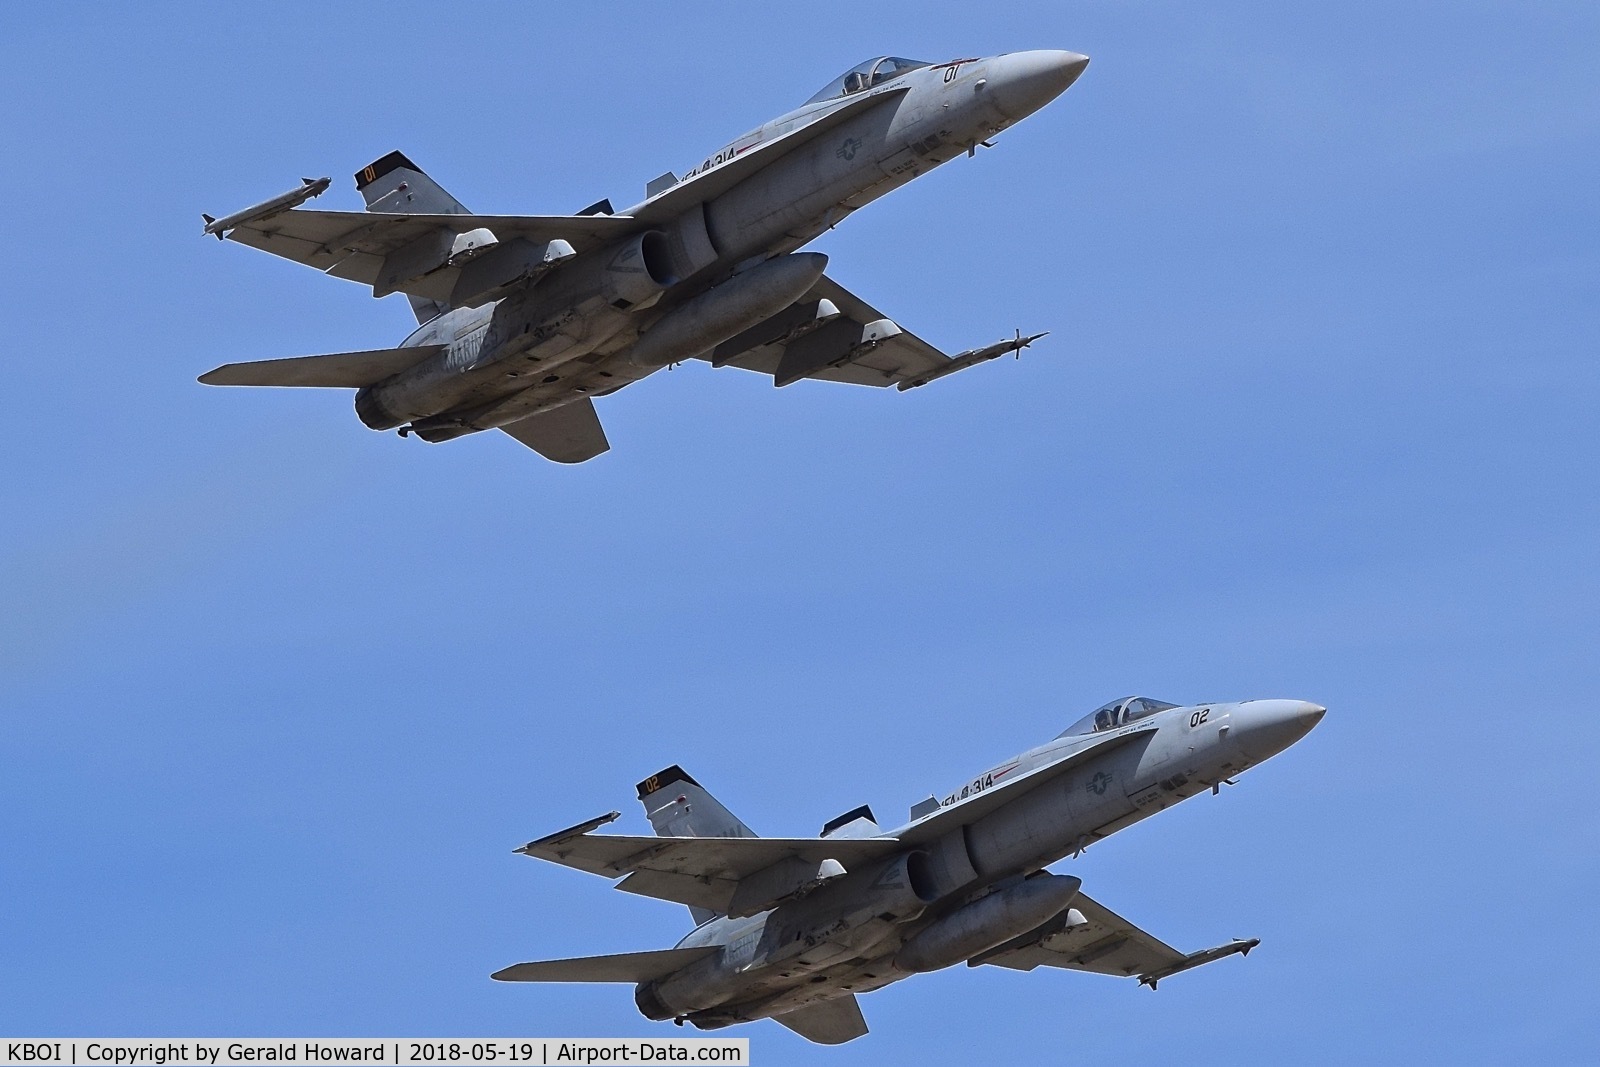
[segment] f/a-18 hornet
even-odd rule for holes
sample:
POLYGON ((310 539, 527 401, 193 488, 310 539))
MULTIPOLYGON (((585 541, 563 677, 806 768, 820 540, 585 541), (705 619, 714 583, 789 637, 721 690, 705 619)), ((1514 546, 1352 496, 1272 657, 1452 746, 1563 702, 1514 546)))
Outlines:
POLYGON ((931 796, 912 808, 908 824, 883 832, 865 805, 827 822, 819 838, 759 838, 677 765, 641 782, 637 791, 657 837, 592 834, 620 816, 616 811, 532 842, 518 852, 621 881, 615 888, 688 905, 698 925, 672 949, 517 964, 492 975, 503 982, 633 982, 637 1007, 647 1018, 711 1029, 769 1017, 816 1043, 838 1044, 868 1032, 856 997, 904 978, 962 963, 1031 971, 1042 965, 1133 978, 1153 989, 1170 976, 1256 947, 1256 938, 1185 954, 1156 939, 1081 892, 1081 879, 1043 869, 1174 803, 1220 785, 1294 744, 1319 722, 1326 709, 1308 702, 1275 699, 1181 707, 1140 696, 1110 702, 1042 745, 981 773, 941 801, 931 796))
POLYGON ((1030 51, 934 64, 884 56, 853 67, 802 105, 737 138, 680 176, 668 172, 648 183, 644 201, 617 214, 606 199, 573 216, 474 215, 398 151, 383 157, 355 175, 367 212, 321 211, 300 207, 331 184, 326 177, 224 218, 205 217, 205 231, 372 287, 374 296, 406 293, 420 325, 398 348, 230 364, 200 376, 209 385, 354 387, 356 413, 365 425, 437 442, 496 427, 553 461, 582 463, 609 448, 592 401, 674 363, 695 358, 770 374, 778 387, 806 378, 908 389, 1028 346, 1040 333, 947 356, 824 275, 828 257, 799 249, 867 203, 981 144, 1061 94, 1087 66, 1087 57, 1065 51, 1030 51))

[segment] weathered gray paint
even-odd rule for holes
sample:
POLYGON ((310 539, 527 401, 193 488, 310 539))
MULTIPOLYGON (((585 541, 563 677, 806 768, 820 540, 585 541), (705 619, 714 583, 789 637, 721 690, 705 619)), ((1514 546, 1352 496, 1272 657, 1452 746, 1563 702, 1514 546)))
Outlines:
MULTIPOLYGON (((206 226, 208 230, 373 286, 375 295, 405 291, 426 321, 401 347, 443 344, 447 349, 358 392, 356 412, 365 425, 439 441, 523 420, 575 401, 605 395, 678 360, 703 356, 720 344, 783 312, 806 294, 759 306, 739 287, 741 272, 792 253, 863 205, 960 154, 1041 107, 1073 82, 1088 60, 1068 52, 1026 52, 917 68, 861 93, 808 103, 731 142, 678 181, 669 173, 650 183, 648 199, 611 220, 631 232, 608 240, 592 221, 563 232, 563 220, 470 216, 458 201, 396 152, 357 175, 370 212, 417 216, 411 238, 392 248, 376 235, 395 231, 387 221, 337 223, 339 213, 303 213, 291 209, 327 186, 323 180, 206 226), (677 309, 692 301, 697 310, 675 320, 671 345, 652 339, 677 309)), ((778 385, 803 376, 822 375, 877 349, 900 328, 864 335, 862 322, 842 317, 804 339, 801 350, 786 355, 778 385)), ((903 370, 843 378, 868 384, 916 385, 982 360, 947 358, 908 335, 904 344, 917 373, 903 370)), ((1002 349, 1021 350, 1021 338, 1002 349)))
MULTIPOLYGON (((920 804, 911 823, 876 835, 887 854, 832 877, 818 878, 814 844, 804 865, 783 860, 745 876, 734 893, 742 913, 766 902, 760 914, 716 916, 698 925, 677 947, 722 949, 671 975, 639 980, 635 1001, 649 1018, 685 1020, 706 1029, 778 1015, 804 1006, 877 988, 915 973, 972 959, 1028 969, 1041 963, 1136 976, 1147 983, 1255 947, 1250 940, 1186 956, 1133 929, 1074 956, 1051 956, 1050 944, 1074 944, 1075 931, 1123 921, 1078 891, 1077 879, 1040 875, 1042 869, 1157 811, 1211 788, 1295 743, 1321 719, 1324 708, 1300 701, 1265 700, 1166 708, 1094 732, 1066 734, 976 775, 932 810, 920 804)), ((688 784, 644 798, 657 831, 678 841, 698 833, 674 813, 703 805, 708 823, 750 832, 697 785, 688 784), (659 794, 683 796, 663 806, 659 794)), ((598 820, 548 839, 575 850, 598 820)), ((534 843, 528 853, 563 863, 563 853, 539 850, 534 843)), ((601 956, 597 973, 615 973, 601 956)), ((512 968, 496 976, 522 981, 512 968)))

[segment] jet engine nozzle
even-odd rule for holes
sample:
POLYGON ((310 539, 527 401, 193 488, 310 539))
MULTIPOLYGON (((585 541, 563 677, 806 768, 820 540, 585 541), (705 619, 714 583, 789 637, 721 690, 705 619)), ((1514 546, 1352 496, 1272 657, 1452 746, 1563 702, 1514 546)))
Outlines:
POLYGON ((678 1013, 663 1003, 658 992, 658 983, 654 981, 638 983, 635 989, 635 1001, 637 1009, 646 1018, 653 1021, 663 1021, 674 1018, 678 1013))
POLYGON ((356 413, 361 422, 370 429, 379 430, 395 429, 410 420, 407 416, 396 414, 383 404, 380 392, 375 386, 365 386, 356 393, 354 404, 356 413))
POLYGON ((913 973, 937 970, 965 961, 1038 927, 1065 909, 1078 892, 1082 882, 1078 877, 1043 874, 1006 889, 992 893, 941 918, 906 941, 894 958, 894 966, 899 970, 913 973))

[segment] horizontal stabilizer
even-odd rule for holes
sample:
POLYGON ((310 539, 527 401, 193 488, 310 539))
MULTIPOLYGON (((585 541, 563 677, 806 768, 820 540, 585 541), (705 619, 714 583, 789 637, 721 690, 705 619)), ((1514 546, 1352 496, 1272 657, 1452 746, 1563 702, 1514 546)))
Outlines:
POLYGON ((586 397, 577 401, 533 415, 501 427, 504 432, 546 458, 555 462, 571 464, 582 463, 609 450, 610 446, 591 399, 586 397))
POLYGON ((373 384, 414 366, 444 349, 441 344, 405 348, 350 352, 279 359, 223 365, 200 376, 197 381, 207 385, 359 388, 373 384))
POLYGON ((522 963, 507 967, 490 975, 494 980, 508 982, 587 983, 639 983, 661 978, 720 950, 717 945, 695 948, 673 949, 522 963))
POLYGON ((868 1028, 855 994, 848 994, 843 997, 817 1002, 792 1011, 772 1016, 775 1021, 813 1042, 828 1045, 842 1044, 867 1034, 868 1028))

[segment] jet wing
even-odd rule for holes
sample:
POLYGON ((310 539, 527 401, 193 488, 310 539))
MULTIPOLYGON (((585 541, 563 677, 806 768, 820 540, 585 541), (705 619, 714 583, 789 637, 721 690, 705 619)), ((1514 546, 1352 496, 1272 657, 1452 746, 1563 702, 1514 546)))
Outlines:
POLYGON ((613 812, 529 843, 516 852, 610 878, 626 878, 619 889, 727 914, 739 881, 790 859, 816 864, 832 858, 849 870, 854 865, 899 853, 903 846, 893 838, 854 839, 810 838, 715 838, 595 835, 589 832, 616 819, 620 813, 613 812))
POLYGON ((571 254, 640 228, 638 221, 622 215, 536 216, 351 212, 296 208, 252 216, 249 211, 207 225, 206 232, 316 268, 333 276, 374 286, 376 296, 396 291, 449 303, 469 256, 455 256, 457 265, 450 265, 453 237, 486 228, 509 260, 518 257, 518 239, 538 250, 557 240, 571 246, 571 254))
POLYGON ((894 386, 903 391, 1011 352, 1019 352, 1043 335, 1020 336, 950 357, 899 325, 825 275, 799 303, 714 348, 705 358, 717 367, 728 365, 772 375, 776 386, 785 386, 803 378, 881 387, 894 386))
POLYGON ((855 994, 847 994, 841 997, 816 1002, 788 1012, 772 1016, 773 1020, 812 1042, 831 1045, 844 1043, 867 1034, 868 1028, 855 994))
POLYGON ((1036 929, 967 961, 969 966, 987 964, 1028 971, 1043 966, 1092 972, 1120 977, 1138 976, 1140 983, 1155 988, 1160 979, 1236 954, 1245 955, 1259 944, 1259 939, 1240 940, 1187 955, 1169 946, 1080 892, 1067 910, 1036 929))

